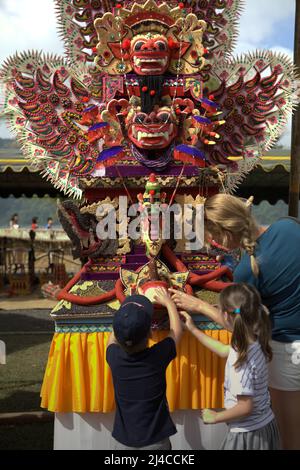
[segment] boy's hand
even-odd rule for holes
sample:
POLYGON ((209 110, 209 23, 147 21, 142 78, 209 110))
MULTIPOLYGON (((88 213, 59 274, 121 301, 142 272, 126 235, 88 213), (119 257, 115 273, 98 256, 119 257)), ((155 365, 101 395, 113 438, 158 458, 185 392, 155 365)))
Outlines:
POLYGON ((195 328, 196 328, 195 324, 191 316, 185 311, 180 311, 180 315, 182 322, 183 326, 186 330, 191 331, 195 328))
POLYGON ((204 423, 207 424, 213 424, 217 423, 217 417, 218 413, 216 411, 209 409, 204 409, 202 412, 202 418, 204 423))
POLYGON ((166 307, 174 303, 171 298, 166 289, 160 287, 156 289, 156 293, 154 296, 154 301, 166 307))

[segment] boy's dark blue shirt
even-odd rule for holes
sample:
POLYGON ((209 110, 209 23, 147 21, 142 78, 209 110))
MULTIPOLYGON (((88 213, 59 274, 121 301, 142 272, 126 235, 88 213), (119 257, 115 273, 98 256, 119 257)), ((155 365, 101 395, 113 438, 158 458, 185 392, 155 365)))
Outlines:
POLYGON ((176 347, 173 338, 167 337, 162 341, 140 352, 131 355, 126 352, 117 344, 112 344, 107 348, 106 359, 111 369, 113 378, 116 407, 116 414, 112 436, 122 444, 132 447, 143 447, 154 444, 176 433, 176 429, 170 415, 166 395, 166 369, 168 365, 176 356, 176 347))
POLYGON ((259 265, 260 273, 257 278, 253 275, 248 254, 245 254, 234 272, 234 282, 245 282, 253 285, 257 288, 261 295, 262 301, 270 310, 272 325, 272 338, 277 341, 282 342, 292 342, 296 340, 300 340, 300 224, 296 219, 290 218, 285 218, 279 220, 271 225, 257 240, 255 255, 259 265))

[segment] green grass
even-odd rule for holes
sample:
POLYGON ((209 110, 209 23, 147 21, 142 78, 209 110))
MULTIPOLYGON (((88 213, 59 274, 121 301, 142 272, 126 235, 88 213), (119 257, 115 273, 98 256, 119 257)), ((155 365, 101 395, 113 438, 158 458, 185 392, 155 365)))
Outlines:
POLYGON ((41 411, 40 404, 40 391, 52 337, 52 333, 50 331, 48 335, 31 334, 25 335, 19 334, 11 335, 1 334, 1 338, 6 344, 6 350, 7 352, 6 365, 0 365, 0 413, 18 412, 25 411, 41 411))
MULTIPOLYGON (((6 343, 7 356, 6 359, 6 365, 0 365, 0 413, 35 411, 41 411, 40 404, 40 391, 48 356, 51 341, 53 333, 50 330, 49 334, 21 334, 9 335, 1 332, 0 338, 6 343)), ((0 450, 49 450, 53 449, 53 445, 54 421, 41 423, 0 425, 0 450)))

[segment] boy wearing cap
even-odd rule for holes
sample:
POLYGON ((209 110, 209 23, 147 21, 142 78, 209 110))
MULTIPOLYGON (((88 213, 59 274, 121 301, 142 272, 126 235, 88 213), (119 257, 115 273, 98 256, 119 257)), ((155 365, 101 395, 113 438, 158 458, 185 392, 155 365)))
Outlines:
POLYGON ((165 372, 169 364, 176 356, 176 345, 182 336, 182 327, 175 303, 174 303, 165 289, 158 289, 155 301, 166 307, 168 312, 170 323, 170 331, 168 337, 151 347, 147 348, 148 340, 151 334, 151 323, 153 312, 153 305, 147 297, 140 295, 134 295, 127 297, 114 317, 113 324, 113 330, 108 343, 106 358, 112 372, 115 393, 116 411, 113 432, 113 450, 119 450, 138 449, 153 450, 171 449, 170 436, 176 433, 176 429, 169 412, 166 396, 166 383, 165 372))

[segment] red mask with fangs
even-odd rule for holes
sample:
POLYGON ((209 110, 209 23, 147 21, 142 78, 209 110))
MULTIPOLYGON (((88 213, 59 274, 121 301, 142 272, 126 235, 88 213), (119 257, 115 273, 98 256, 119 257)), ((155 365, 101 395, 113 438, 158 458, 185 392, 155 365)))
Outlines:
POLYGON ((171 53, 166 37, 157 34, 153 35, 148 33, 146 36, 140 35, 136 37, 131 41, 130 54, 130 58, 131 64, 135 72, 139 75, 160 75, 166 72, 169 65, 171 53))
POLYGON ((178 126, 175 119, 171 113, 170 108, 158 108, 158 110, 153 111, 149 114, 138 112, 126 123, 128 127, 128 137, 136 147, 147 150, 154 149, 163 149, 168 147, 177 135, 178 131, 178 126))

